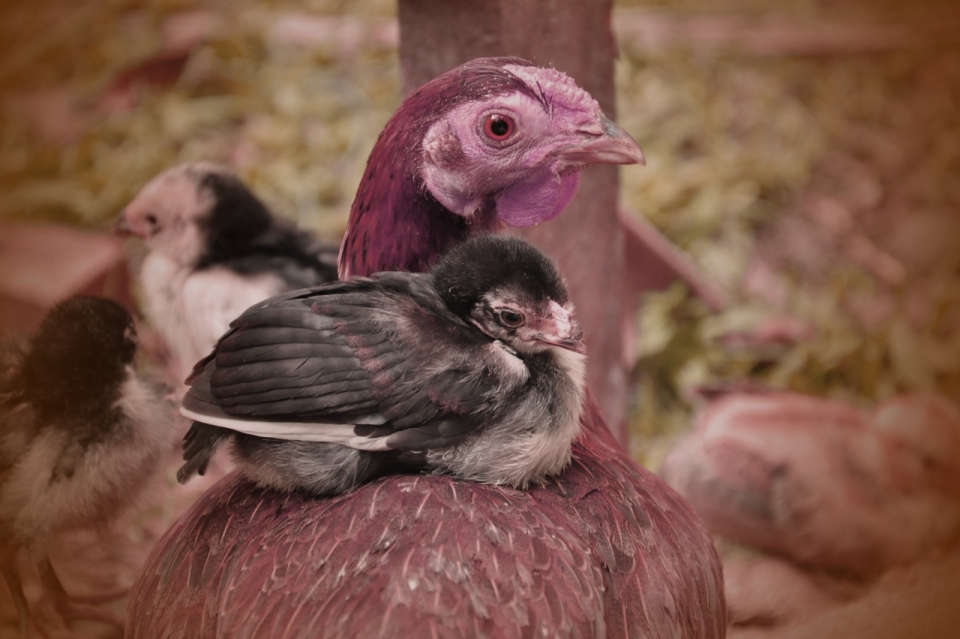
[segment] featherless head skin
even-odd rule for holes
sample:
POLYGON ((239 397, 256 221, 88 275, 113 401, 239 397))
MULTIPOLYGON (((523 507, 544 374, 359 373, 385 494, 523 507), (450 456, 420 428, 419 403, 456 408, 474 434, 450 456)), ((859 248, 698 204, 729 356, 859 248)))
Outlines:
POLYGON ((425 84, 407 98, 387 124, 372 152, 355 200, 341 250, 340 277, 365 275, 384 270, 425 271, 439 254, 471 234, 497 229, 502 223, 512 226, 528 226, 553 219, 563 211, 577 190, 580 169, 591 163, 625 164, 644 163, 643 153, 629 134, 605 117, 596 101, 559 70, 538 67, 520 58, 480 58, 462 65, 425 84))
POLYGON ((69 413, 74 414, 101 410, 116 400, 127 367, 132 363, 138 344, 132 316, 122 305, 106 299, 78 295, 58 304, 41 323, 22 366, 22 390, 27 394, 37 410, 43 413, 69 413))

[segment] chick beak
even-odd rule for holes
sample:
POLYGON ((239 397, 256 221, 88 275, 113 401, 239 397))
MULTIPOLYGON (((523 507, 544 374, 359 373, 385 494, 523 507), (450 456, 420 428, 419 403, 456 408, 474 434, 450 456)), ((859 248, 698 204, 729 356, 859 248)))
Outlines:
POLYGON ((122 236, 127 236, 138 235, 127 219, 125 212, 121 212, 115 221, 111 231, 115 234, 122 236))
POLYGON ((571 312, 555 302, 550 301, 550 314, 541 324, 542 331, 533 336, 533 339, 546 345, 557 346, 581 354, 586 354, 586 348, 583 338, 582 328, 576 320, 572 318, 571 312))
POLYGON ((135 236, 146 240, 156 232, 156 225, 148 222, 138 215, 131 216, 128 209, 124 209, 117 218, 112 229, 113 233, 122 236, 135 236))
POLYGON ((624 165, 629 164, 645 165, 645 157, 637 142, 621 127, 602 115, 588 125, 581 126, 576 132, 577 141, 570 146, 560 150, 558 155, 571 164, 582 165, 595 163, 624 165))

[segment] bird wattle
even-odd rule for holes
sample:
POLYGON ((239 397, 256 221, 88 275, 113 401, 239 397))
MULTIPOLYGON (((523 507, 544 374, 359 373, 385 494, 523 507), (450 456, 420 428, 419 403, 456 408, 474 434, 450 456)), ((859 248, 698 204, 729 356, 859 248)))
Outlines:
POLYGON ((575 171, 560 175, 549 169, 541 176, 506 190, 495 197, 497 215, 503 222, 513 227, 526 227, 554 219, 564 210, 576 193, 579 183, 579 172, 575 171))

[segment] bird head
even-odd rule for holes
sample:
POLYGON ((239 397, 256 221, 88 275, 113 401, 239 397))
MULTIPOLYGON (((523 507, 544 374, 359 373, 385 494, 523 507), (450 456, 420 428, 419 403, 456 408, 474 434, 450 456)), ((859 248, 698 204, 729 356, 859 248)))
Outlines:
POLYGON ((34 400, 35 408, 41 411, 80 413, 87 409, 100 410, 115 400, 126 369, 133 361, 139 342, 131 314, 120 304, 103 298, 75 296, 55 306, 43 320, 33 339, 21 370, 23 390, 34 400))
POLYGON ((582 329, 575 319, 564 282, 555 264, 541 252, 525 241, 507 236, 485 235, 472 238, 448 252, 438 261, 431 271, 437 291, 450 309, 493 339, 499 340, 521 354, 535 354, 554 347, 581 354, 585 353, 582 329))
POLYGON ((604 116, 596 100, 560 71, 518 62, 500 66, 506 90, 463 101, 441 115, 426 131, 421 147, 423 180, 430 193, 450 211, 464 217, 471 217, 492 197, 497 217, 507 225, 523 227, 552 219, 562 211, 576 192, 580 169, 591 163, 627 164, 644 163, 644 157, 638 145, 624 130, 604 116))
POLYGON ((372 151, 352 209, 339 260, 341 278, 387 270, 425 271, 449 247, 470 235, 498 229, 500 225, 527 226, 552 219, 561 213, 577 191, 580 169, 591 163, 631 164, 645 162, 637 143, 622 129, 605 117, 596 101, 561 71, 539 67, 519 58, 479 58, 442 74, 407 97, 383 130, 372 151))
POLYGON ((271 215, 264 205, 252 194, 238 177, 224 167, 209 163, 187 163, 165 171, 148 182, 119 215, 114 227, 116 233, 142 237, 148 247, 183 265, 198 266, 212 259, 211 255, 239 246, 257 236, 271 224, 271 215))

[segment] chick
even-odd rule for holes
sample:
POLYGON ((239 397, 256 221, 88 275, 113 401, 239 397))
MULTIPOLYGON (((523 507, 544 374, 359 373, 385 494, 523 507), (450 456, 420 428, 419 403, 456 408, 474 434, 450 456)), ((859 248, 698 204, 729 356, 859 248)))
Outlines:
POLYGON ((288 221, 272 214, 238 177, 219 165, 204 163, 183 164, 158 175, 145 186, 119 216, 114 230, 143 238, 149 251, 140 273, 147 315, 172 353, 172 376, 181 383, 196 361, 208 354, 234 318, 253 304, 284 292, 335 280, 338 247, 326 245, 288 221))
POLYGON ((214 353, 197 365, 180 412, 196 421, 185 439, 184 465, 177 476, 182 481, 203 470, 221 439, 232 438, 234 457, 248 476, 262 485, 289 491, 300 489, 319 495, 345 493, 378 475, 395 471, 441 473, 480 482, 526 487, 562 470, 569 462, 571 444, 580 431, 585 365, 582 331, 572 315, 565 285, 554 263, 530 245, 513 237, 477 236, 450 251, 426 274, 392 272, 316 287, 267 300, 244 313, 220 341, 214 353))
POLYGON ((131 314, 117 303, 99 298, 79 296, 60 303, 46 316, 31 341, 17 340, 0 347, 0 426, 0 535, 3 541, 2 572, 18 610, 21 636, 25 636, 32 618, 45 636, 68 636, 67 624, 73 619, 92 619, 118 625, 122 622, 109 612, 72 601, 52 568, 46 548, 53 535, 66 530, 100 525, 128 509, 147 485, 173 440, 175 414, 171 403, 163 401, 161 389, 139 378, 132 366, 138 343, 131 314), (44 589, 41 608, 53 607, 54 616, 29 605, 22 592, 20 568, 26 561, 36 562, 44 589))

